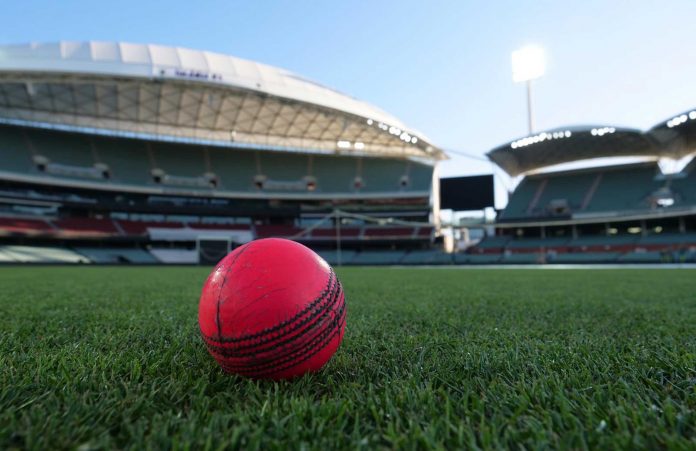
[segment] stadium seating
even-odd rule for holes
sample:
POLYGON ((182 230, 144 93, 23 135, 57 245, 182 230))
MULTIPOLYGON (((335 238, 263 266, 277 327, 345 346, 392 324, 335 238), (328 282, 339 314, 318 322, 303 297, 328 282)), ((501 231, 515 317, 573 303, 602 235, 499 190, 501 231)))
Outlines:
MULTIPOLYGON (((9 235, 45 235, 70 238, 106 236, 121 237, 142 237, 151 236, 156 231, 161 235, 166 229, 189 232, 186 236, 195 241, 196 232, 241 232, 248 232, 250 237, 261 238, 277 237, 288 238, 293 237, 304 242, 336 241, 337 236, 335 227, 321 227, 307 231, 303 228, 292 225, 276 224, 257 225, 245 224, 200 222, 158 221, 76 217, 47 220, 41 219, 13 218, 0 217, 0 234, 9 235)), ((343 226, 341 230, 341 240, 349 241, 429 240, 433 229, 396 226, 343 226)))
MULTIPOLYGON (((330 228, 316 228, 311 231, 311 238, 315 240, 335 240, 337 237, 336 227, 332 227, 330 228)), ((341 239, 356 239, 360 236, 361 232, 361 228, 357 227, 341 227, 340 233, 341 235, 341 239)))
POLYGON ((515 264, 540 264, 546 262, 546 255, 538 253, 514 253, 512 254, 504 254, 502 260, 500 260, 504 263, 515 264))
POLYGON ((27 147, 22 130, 14 127, 0 126, 0 170, 23 173, 34 173, 34 168, 31 153, 27 147))
POLYGON ((688 173, 683 177, 674 177, 671 181, 671 188, 675 195, 675 199, 679 204, 696 205, 696 164, 692 163, 688 169, 688 173))
POLYGON ((405 251, 388 251, 363 251, 356 254, 350 262, 354 264, 367 265, 386 265, 399 264, 405 255, 405 251))
POLYGON ((437 249, 433 249, 431 250, 414 250, 407 253, 401 260, 401 264, 428 265, 433 265, 454 264, 453 255, 437 249))
POLYGON ((312 175, 317 178, 317 192, 326 193, 337 192, 335 193, 350 192, 355 192, 359 190, 354 183, 358 174, 358 166, 359 160, 355 158, 315 155, 312 160, 312 175))
POLYGON ((237 149, 215 148, 211 146, 208 150, 211 168, 215 174, 219 177, 220 185, 220 189, 239 192, 258 191, 254 184, 254 175, 258 174, 258 169, 255 158, 255 152, 237 149))
POLYGON ((409 190, 429 191, 431 187, 433 178, 432 169, 428 166, 419 164, 411 163, 408 170, 409 186, 409 190))
POLYGON ((290 225, 255 225, 256 235, 257 238, 280 237, 286 238, 290 237, 297 236, 302 233, 304 229, 300 228, 290 225))
POLYGON ((407 174, 408 162, 403 160, 397 163, 392 160, 380 158, 362 159, 362 168, 361 175, 363 183, 361 190, 363 192, 394 192, 406 190, 407 186, 402 186, 400 183, 403 177, 407 174))
POLYGON ((455 257, 455 262, 459 263, 474 264, 489 264, 500 263, 503 254, 494 253, 496 254, 457 254, 455 257))
POLYGON ((151 173, 152 168, 147 152, 147 148, 144 142, 135 140, 122 140, 114 138, 108 138, 101 137, 97 138, 92 138, 100 163, 107 164, 111 172, 111 182, 125 185, 148 186, 154 185, 151 173))
POLYGON ((565 246, 569 243, 570 239, 565 237, 550 237, 548 238, 523 238, 511 239, 506 243, 505 247, 509 249, 533 249, 565 246))
POLYGON ((150 143, 148 146, 152 156, 152 161, 155 168, 162 169, 166 174, 170 174, 175 176, 196 178, 209 171, 206 166, 203 152, 185 145, 169 143, 150 143))
POLYGON ((411 227, 395 227, 373 226, 366 226, 363 231, 363 237, 366 239, 397 239, 410 238, 414 236, 415 229, 411 227))
MULTIPOLYGON (((327 262, 331 265, 338 265, 338 252, 335 250, 321 250, 317 253, 327 262)), ((355 256, 357 251, 351 250, 341 250, 341 264, 350 264, 355 256)))
POLYGON ((16 263, 16 260, 10 255, 4 253, 0 247, 0 263, 16 263))
POLYGON ((198 252, 195 250, 180 249, 164 248, 153 248, 149 251, 160 263, 173 264, 197 264, 199 260, 198 252))
POLYGON ((453 257, 453 253, 446 253, 439 249, 433 249, 435 250, 426 251, 430 253, 430 261, 425 264, 441 264, 450 265, 454 263, 453 257))
POLYGON ((683 260, 680 259, 680 261, 694 263, 696 263, 696 250, 692 250, 685 252, 683 260))
POLYGON ((508 236, 488 236, 483 239, 476 245, 476 249, 495 249, 504 248, 510 240, 512 238, 508 236))
POLYGON ((538 191, 543 188, 544 181, 541 179, 529 177, 525 177, 510 196, 508 203, 501 215, 501 219, 513 219, 528 217, 528 210, 530 205, 538 191))
POLYGON ((122 230, 125 235, 146 235, 149 227, 156 228, 173 228, 175 229, 182 228, 184 224, 177 222, 165 222, 143 221, 117 220, 116 225, 122 230))
POLYGON ((620 256, 618 259, 619 262, 628 263, 657 263, 666 262, 670 260, 663 253, 656 251, 631 251, 633 252, 628 252, 620 256))
POLYGON ((419 227, 416 232, 416 236, 419 238, 424 239, 428 239, 432 238, 434 231, 434 229, 430 227, 419 227))
POLYGON ((52 226, 47 222, 41 219, 9 218, 4 218, 0 217, 0 232, 8 234, 25 234, 29 235, 34 234, 43 234, 52 233, 54 230, 52 226))
POLYGON ((159 262, 151 254, 143 250, 135 248, 105 248, 83 247, 79 247, 74 249, 78 253, 83 255, 93 262, 101 264, 133 263, 137 264, 153 264, 159 262))
POLYGON ((649 208, 646 198, 659 186, 653 183, 658 170, 656 165, 642 165, 637 167, 631 166, 606 169, 602 174, 602 178, 597 189, 587 207, 585 211, 605 211, 628 210, 645 209, 649 208))
MULTIPOLYGON (((295 155, 287 153, 267 153, 259 153, 258 157, 260 174, 266 176, 269 180, 286 181, 301 181, 305 177, 309 175, 309 159, 308 155, 295 155)), ((265 189, 268 191, 274 191, 271 184, 271 189, 265 189)))
POLYGON ((246 224, 227 224, 221 223, 217 224, 213 223, 187 223, 186 226, 192 229, 199 230, 250 230, 251 225, 246 224))
POLYGON ((475 249, 497 249, 504 248, 517 252, 538 249, 581 248, 579 249, 596 248, 608 249, 622 247, 645 246, 682 245, 696 243, 696 234, 681 234, 671 233, 669 234, 657 234, 642 236, 635 234, 603 235, 592 235, 582 236, 575 239, 563 237, 535 238, 510 238, 502 236, 487 238, 479 243, 475 249))
POLYGON ((235 149, 107 137, 1 125, 0 130, 0 169, 26 175, 42 175, 76 180, 109 185, 144 187, 177 188, 207 192, 213 189, 235 192, 300 193, 390 193, 414 191, 421 193, 430 191, 432 182, 432 167, 402 159, 363 158, 235 149), (57 172, 46 172, 46 164, 59 165, 62 169, 57 172), (41 157, 44 173, 39 170, 35 157, 41 157), (216 188, 206 174, 217 176, 216 188), (361 185, 355 185, 358 175, 363 180, 361 185), (315 180, 313 185, 306 183, 311 179, 315 180), (262 186, 257 184, 261 179, 265 181, 262 186))
MULTIPOLYGON (((581 170, 571 172, 551 173, 529 176, 523 179, 510 197, 507 207, 501 214, 500 219, 507 220, 577 214, 594 214, 602 212, 644 210, 652 208, 650 197, 660 189, 670 185, 667 179, 658 177, 659 169, 654 162, 637 164, 581 170)), ((696 205, 696 171, 692 171, 686 176, 678 176, 671 179, 671 189, 676 195, 677 205, 696 205)))
POLYGON ((635 245, 638 241, 640 237, 639 235, 591 235, 589 236, 582 236, 568 242, 568 245, 574 247, 603 247, 607 248, 621 246, 626 246, 635 245))
POLYGON ((456 263, 477 264, 490 263, 523 264, 542 264, 546 263, 569 264, 594 263, 682 263, 692 261, 692 249, 696 249, 696 233, 679 234, 675 233, 660 233, 643 236, 638 234, 594 235, 581 236, 576 239, 561 237, 537 238, 515 238, 504 236, 487 237, 471 249, 469 254, 457 254, 454 259, 456 263))
POLYGON ((638 245, 673 245, 696 244, 696 234, 660 233, 662 234, 652 234, 640 237, 638 241, 638 245))
POLYGON ((561 253, 549 256, 548 261, 551 263, 607 263, 616 262, 620 254, 617 252, 574 252, 572 253, 561 253))
POLYGON ((70 250, 61 248, 53 247, 27 246, 0 246, 0 252, 4 255, 4 259, 10 259, 15 262, 22 263, 90 263, 90 260, 84 256, 70 250))
POLYGON ((583 203, 591 188, 593 183, 598 176, 596 173, 589 173, 581 172, 574 175, 554 176, 550 176, 546 179, 546 183, 542 192, 537 200, 532 213, 538 216, 543 216, 554 215, 550 207, 554 201, 560 201, 565 202, 570 211, 577 211, 581 210, 583 203))
POLYGON ((93 166, 96 162, 91 148, 89 139, 84 135, 77 134, 57 133, 46 130, 37 129, 27 133, 28 139, 33 154, 45 156, 53 163, 68 165, 87 167, 93 166))
POLYGON ((90 236, 95 235, 115 235, 119 234, 119 231, 111 219, 87 218, 64 218, 62 219, 53 220, 52 223, 60 230, 61 234, 68 235, 72 234, 73 235, 90 236))

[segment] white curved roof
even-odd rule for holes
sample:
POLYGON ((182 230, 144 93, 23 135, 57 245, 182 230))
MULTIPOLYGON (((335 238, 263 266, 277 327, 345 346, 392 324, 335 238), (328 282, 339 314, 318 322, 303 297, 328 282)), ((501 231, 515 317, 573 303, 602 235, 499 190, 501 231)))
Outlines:
POLYGON ((420 133, 411 130, 395 117, 369 104, 313 82, 286 70, 223 54, 184 48, 116 42, 73 42, 64 41, 53 43, 36 43, 0 46, 0 72, 47 72, 89 74, 143 78, 163 77, 182 78, 230 86, 326 107, 366 118, 405 130, 409 130, 411 134, 425 139, 420 133))
POLYGON ((405 125, 396 118, 374 106, 326 87, 283 69, 223 54, 183 48, 148 44, 134 44, 122 42, 64 42, 36 43, 0 46, 0 70, 33 71, 47 71, 69 73, 82 73, 151 78, 163 75, 176 76, 176 72, 166 72, 180 70, 189 73, 200 73, 202 80, 261 92, 272 95, 315 104, 369 118, 406 129, 405 125))

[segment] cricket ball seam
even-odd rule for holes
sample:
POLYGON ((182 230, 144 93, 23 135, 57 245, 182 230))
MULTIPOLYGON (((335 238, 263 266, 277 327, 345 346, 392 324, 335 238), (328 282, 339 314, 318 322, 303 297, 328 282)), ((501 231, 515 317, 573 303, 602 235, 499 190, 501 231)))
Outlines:
POLYGON ((282 334, 275 337, 265 339, 261 339, 256 342, 240 346, 230 346, 218 345, 210 342, 204 337, 205 344, 211 352, 226 358, 235 357, 248 357, 275 350, 302 338, 313 329, 320 325, 323 319, 329 315, 339 301, 339 298, 342 293, 342 285, 335 279, 336 282, 328 296, 324 298, 324 302, 320 303, 310 315, 297 321, 291 328, 287 330, 282 334))
POLYGON ((242 371, 255 371, 262 370, 266 368, 276 368, 280 365, 291 363, 295 364, 297 358, 307 354, 307 348, 313 349, 317 342, 321 342, 329 335, 333 332, 339 330, 345 317, 345 302, 342 302, 332 319, 327 323, 325 328, 319 331, 309 340, 304 342, 300 347, 280 356, 276 355, 274 359, 268 359, 260 364, 258 361, 235 363, 226 361, 220 362, 225 365, 230 369, 238 369, 242 371))
POLYGON ((242 369, 224 362, 220 362, 222 369, 227 372, 236 373, 252 377, 262 377, 280 373, 300 364, 308 360, 328 346, 332 342, 336 335, 340 333, 344 324, 346 312, 345 309, 345 302, 340 309, 340 316, 337 321, 334 319, 335 327, 325 329, 328 336, 314 341, 321 341, 320 346, 314 347, 311 351, 306 353, 300 358, 288 358, 280 362, 274 362, 274 365, 283 365, 276 367, 271 367, 257 371, 258 368, 254 367, 247 369, 242 369))
POLYGON ((281 333, 271 337, 267 336, 262 337, 250 343, 241 345, 235 345, 232 343, 227 343, 217 344, 215 339, 210 339, 204 335, 204 340, 208 346, 218 349, 240 351, 246 349, 255 349, 261 346, 271 344, 278 340, 290 341, 293 338, 288 336, 293 334, 303 327, 319 317, 336 302, 336 294, 342 290, 340 284, 334 277, 334 282, 330 291, 323 297, 319 299, 321 303, 313 305, 313 310, 304 312, 309 315, 304 318, 300 315, 295 317, 295 323, 290 325, 281 333))
MULTIPOLYGON (((308 306, 293 317, 285 320, 274 326, 252 334, 244 335, 237 337, 222 337, 220 333, 219 337, 206 335, 201 329, 201 334, 206 341, 217 343, 239 343, 245 341, 252 341, 261 338, 266 338, 271 335, 296 322, 309 312, 316 308, 317 305, 326 300, 327 297, 331 296, 333 291, 332 286, 337 278, 331 268, 326 287, 315 300, 312 301, 308 306)), ((287 335, 287 331, 275 337, 276 338, 287 335)), ((218 298, 218 307, 221 300, 218 298)), ((252 345, 256 345, 255 341, 252 345)))

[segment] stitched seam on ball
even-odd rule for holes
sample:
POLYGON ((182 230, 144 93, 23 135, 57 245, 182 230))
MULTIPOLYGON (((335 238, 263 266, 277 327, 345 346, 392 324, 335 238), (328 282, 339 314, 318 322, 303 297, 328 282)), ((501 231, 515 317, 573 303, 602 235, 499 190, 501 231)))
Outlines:
POLYGON ((228 279, 229 274, 237 260, 247 249, 250 243, 247 243, 241 248, 232 261, 225 272, 220 288, 216 304, 216 322, 218 333, 218 337, 222 338, 222 326, 220 318, 220 307, 223 289, 228 279))
POLYGON ((282 357, 282 358, 260 364, 247 363, 233 364, 221 362, 223 369, 235 372, 257 375, 276 372, 283 371, 307 360, 327 346, 334 336, 341 328, 345 319, 345 301, 343 301, 336 312, 336 316, 328 323, 326 328, 301 347, 282 357))
POLYGON ((339 332, 344 323, 346 313, 345 308, 343 308, 341 317, 335 328, 329 329, 332 333, 322 342, 320 346, 315 347, 311 352, 307 353, 300 359, 290 362, 279 368, 271 368, 260 371, 256 371, 252 368, 247 370, 240 369, 236 369, 222 363, 221 366, 225 371, 238 373, 244 375, 254 377, 262 377, 285 371, 308 360, 328 346, 339 332))
POLYGON ((328 326, 321 334, 316 336, 308 345, 303 347, 301 351, 295 351, 292 355, 285 358, 260 367, 255 365, 248 369, 237 369, 241 372, 251 372, 259 375, 273 373, 283 371, 293 367, 306 361, 326 347, 340 330, 344 321, 345 315, 345 308, 343 307, 338 310, 337 315, 328 325, 328 326))
POLYGON ((202 333, 204 337, 216 342, 225 343, 233 343, 252 340, 269 335, 282 329, 293 323, 310 311, 332 294, 332 287, 335 276, 333 270, 331 270, 328 278, 326 287, 317 298, 310 303, 306 308, 294 316, 270 328, 265 329, 256 333, 243 336, 230 338, 222 337, 219 340, 214 337, 208 336, 202 333))
MULTIPOLYGON (((286 326, 290 328, 283 330, 280 334, 270 337, 266 335, 250 343, 236 346, 222 346, 214 343, 214 339, 212 343, 205 342, 213 347, 226 350, 233 350, 238 351, 246 349, 255 349, 262 345, 268 345, 278 340, 285 339, 288 335, 292 334, 311 322, 313 320, 320 316, 336 302, 336 293, 340 288, 340 284, 334 276, 332 285, 327 295, 320 299, 318 304, 314 303, 313 308, 309 311, 305 311, 308 315, 303 318, 302 315, 295 317, 295 323, 286 326)), ((293 340, 292 337, 278 344, 293 340)))
POLYGON ((259 332, 238 337, 234 337, 228 338, 220 336, 219 338, 213 336, 209 336, 200 331, 202 336, 208 340, 220 343, 235 343, 258 339, 271 334, 280 330, 295 322, 300 318, 315 308, 317 304, 321 303, 326 297, 331 295, 331 288, 335 274, 331 268, 326 287, 314 301, 303 310, 297 314, 292 318, 287 319, 276 325, 270 328, 265 329, 259 332))
POLYGON ((230 358, 237 358, 248 357, 272 351, 301 339, 322 324, 322 319, 326 317, 334 310, 339 298, 340 291, 335 291, 331 298, 331 302, 326 303, 322 308, 316 311, 309 317, 302 320, 293 327, 292 332, 298 331, 297 333, 289 337, 285 335, 278 338, 285 338, 280 341, 268 340, 260 341, 259 343, 242 347, 230 347, 220 346, 206 342, 208 349, 223 357, 230 358))
POLYGON ((259 371, 252 368, 248 369, 241 369, 232 367, 222 364, 221 368, 225 371, 251 377, 264 377, 279 373, 290 369, 305 362, 313 357, 327 347, 340 332, 341 323, 339 323, 339 327, 335 329, 332 329, 330 335, 326 337, 320 345, 316 346, 311 352, 307 353, 300 358, 282 365, 281 367, 269 368, 259 371))
POLYGON ((244 345, 231 347, 227 346, 221 346, 211 342, 204 340, 209 349, 225 357, 241 357, 250 356, 264 352, 271 351, 279 347, 290 343, 300 338, 311 329, 315 327, 320 320, 327 312, 331 311, 338 301, 338 294, 342 292, 342 287, 336 278, 331 291, 316 308, 309 316, 300 319, 288 329, 281 334, 274 337, 263 337, 255 342, 244 345), (287 337, 296 332, 297 334, 287 337), (242 352, 248 350, 250 352, 242 352))
POLYGON ((335 314, 333 318, 326 322, 323 329, 318 331, 310 340, 306 341, 296 348, 287 353, 270 357, 262 362, 241 362, 237 363, 227 362, 223 362, 229 367, 241 368, 248 367, 256 370, 281 365, 298 357, 307 352, 307 349, 312 348, 316 342, 322 341, 330 332, 335 326, 342 316, 345 309, 345 303, 341 303, 336 310, 332 310, 335 314))
POLYGON ((216 347, 223 349, 234 349, 238 350, 254 348, 259 345, 265 345, 284 338, 295 332, 305 324, 320 315, 325 308, 324 303, 333 299, 340 283, 334 275, 330 273, 328 290, 325 290, 320 297, 316 299, 306 308, 294 317, 284 321, 278 325, 266 330, 273 330, 267 334, 258 333, 253 337, 240 341, 249 343, 234 346, 238 341, 234 338, 218 340, 216 337, 212 337, 202 334, 206 345, 216 347), (301 319, 308 314, 309 317, 301 319))

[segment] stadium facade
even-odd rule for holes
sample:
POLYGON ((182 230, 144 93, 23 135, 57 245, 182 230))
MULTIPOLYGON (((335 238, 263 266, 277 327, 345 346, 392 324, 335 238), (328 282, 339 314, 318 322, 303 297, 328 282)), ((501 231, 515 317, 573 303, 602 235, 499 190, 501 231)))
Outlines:
POLYGON ((0 47, 0 260, 35 262, 72 261, 153 263, 158 262, 188 263, 215 260, 236 244, 267 236, 293 237, 323 251, 328 260, 361 254, 367 263, 395 248, 418 249, 431 246, 438 207, 436 164, 447 156, 426 137, 378 108, 284 70, 226 55, 164 46, 98 42, 61 42, 0 47), (340 239, 343 253, 333 248, 340 239))

